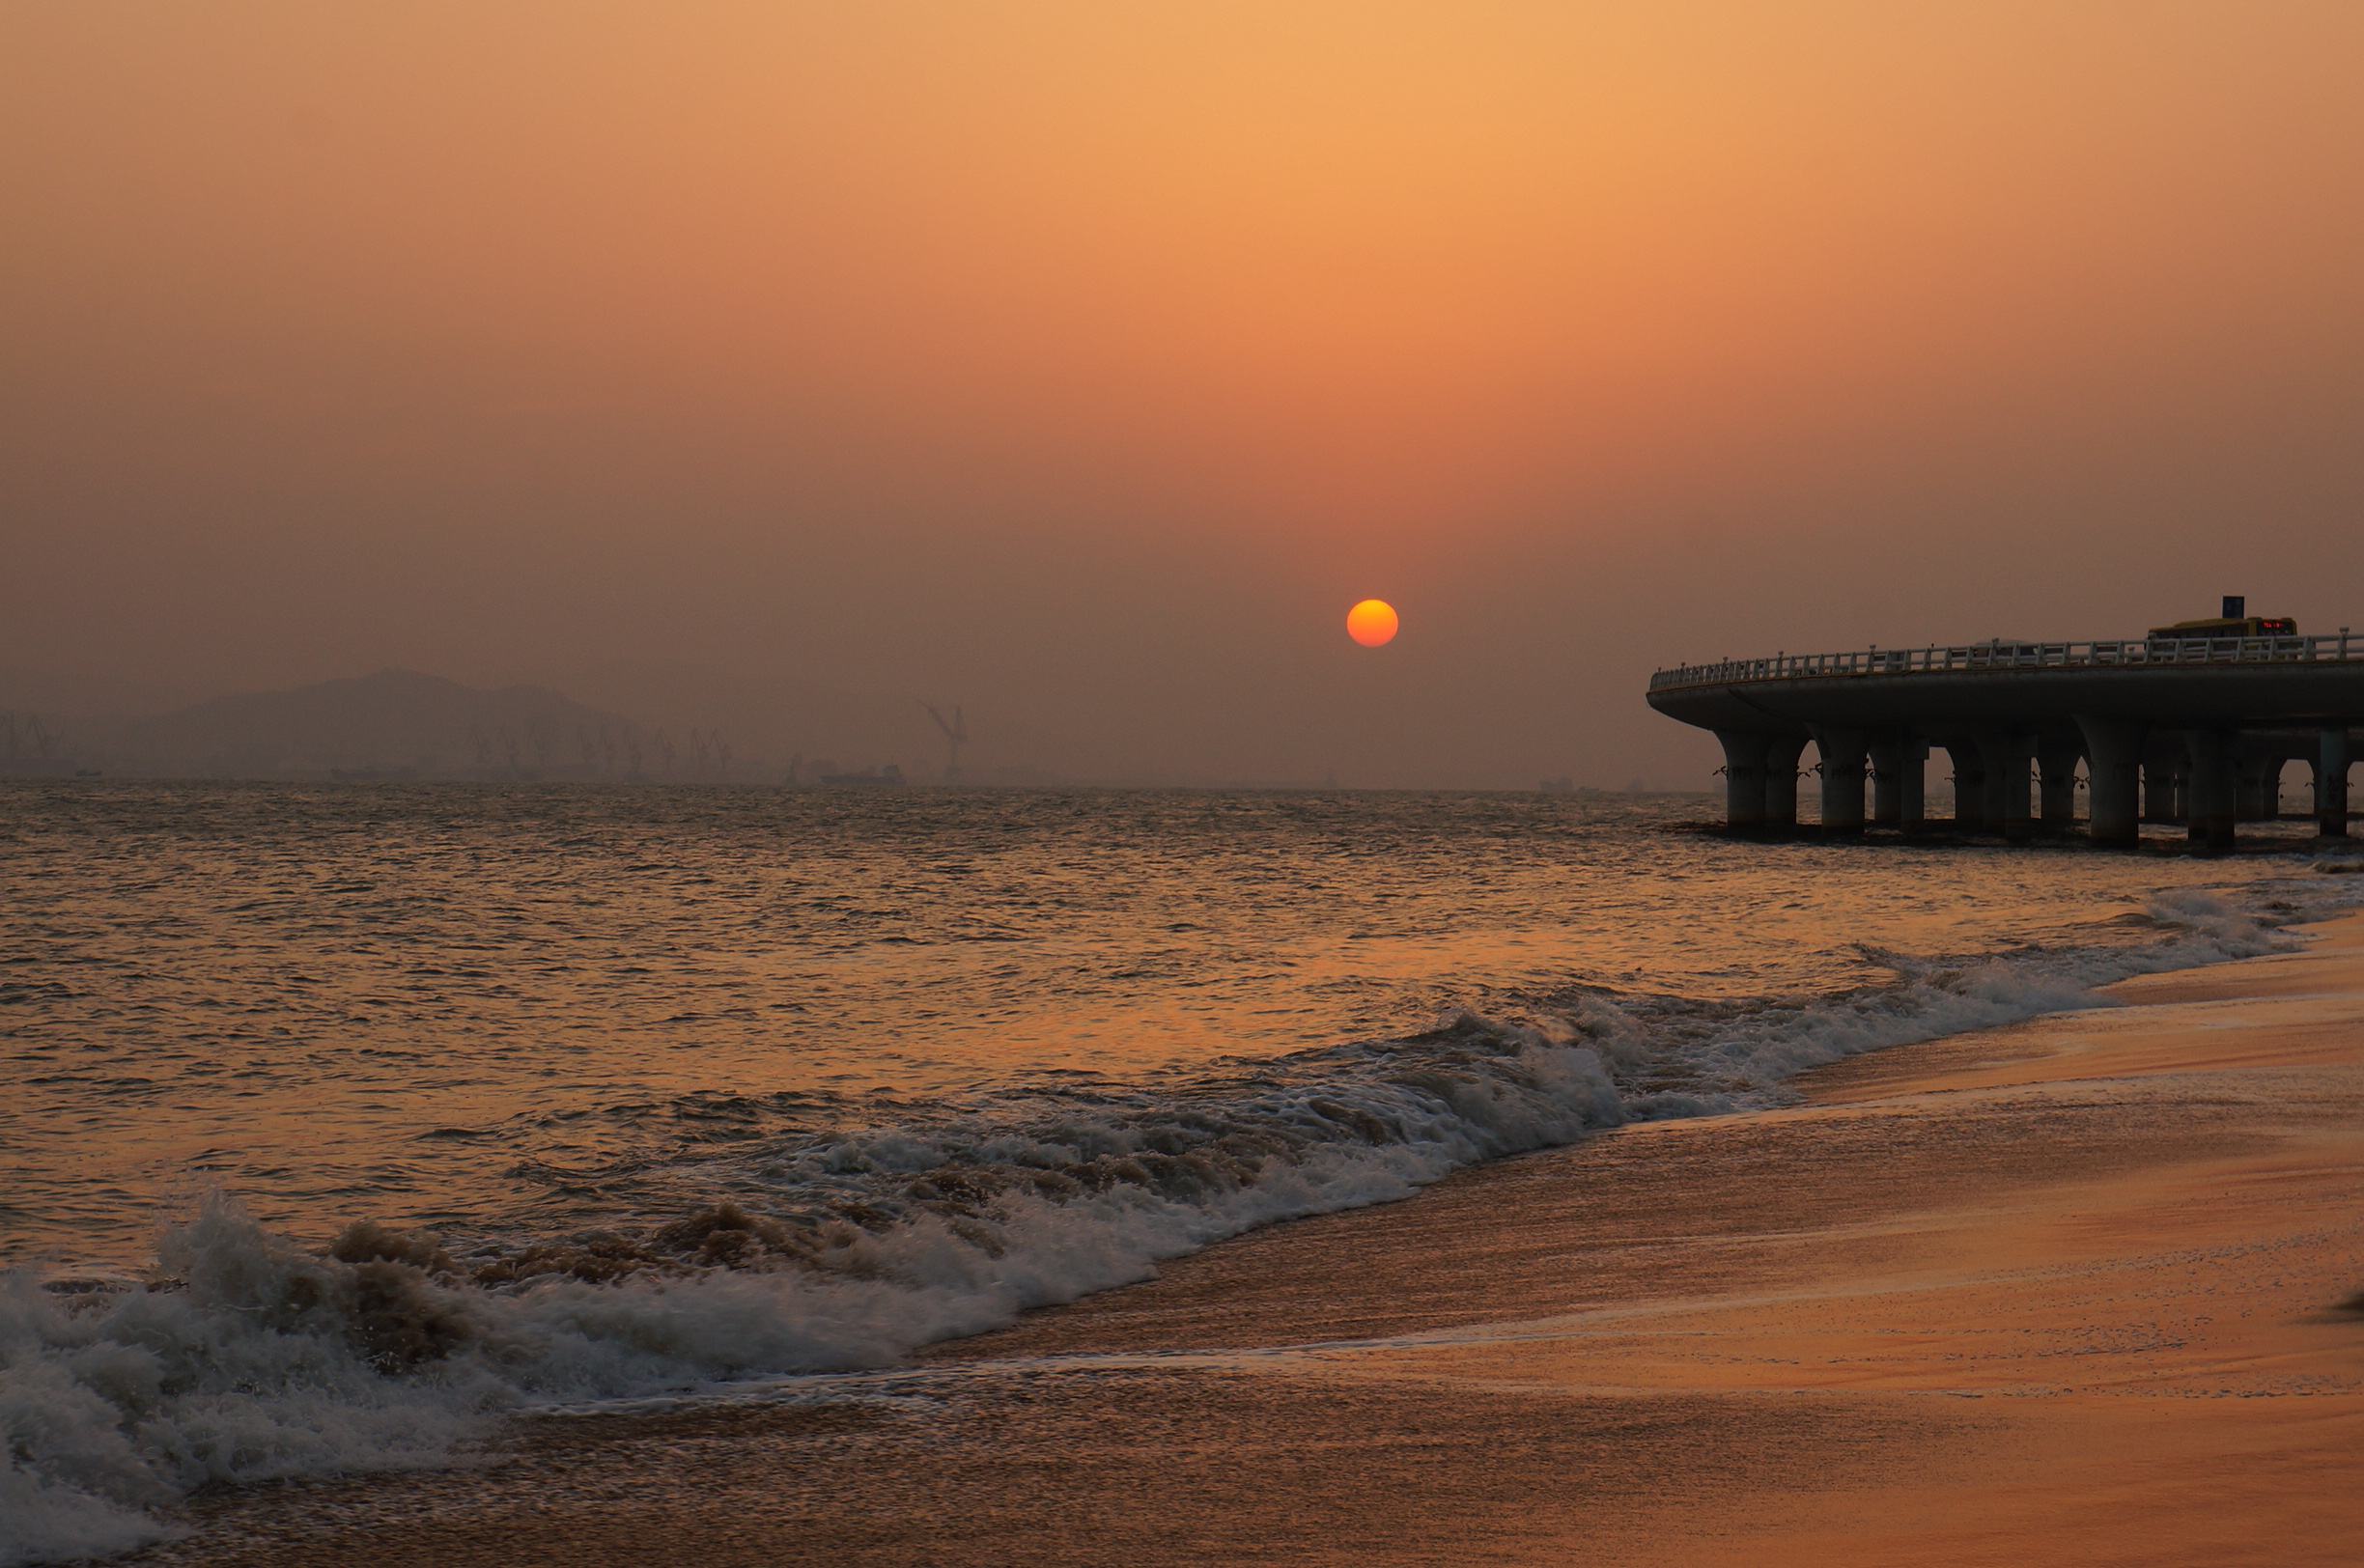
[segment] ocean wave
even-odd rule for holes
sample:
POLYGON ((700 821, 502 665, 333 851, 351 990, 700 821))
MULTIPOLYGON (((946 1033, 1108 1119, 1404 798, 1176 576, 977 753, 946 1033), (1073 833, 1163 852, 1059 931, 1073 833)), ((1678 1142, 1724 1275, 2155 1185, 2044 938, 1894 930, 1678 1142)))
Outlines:
POLYGON ((798 1095, 788 1106, 704 1096, 700 1113, 727 1134, 675 1144, 650 1192, 705 1194, 647 1227, 467 1247, 358 1220, 322 1253, 268 1232, 220 1194, 165 1234, 153 1279, 136 1286, 64 1290, 21 1269, 0 1280, 0 1565, 119 1552, 171 1534, 174 1504, 205 1484, 446 1462, 516 1411, 702 1387, 732 1378, 881 1366, 926 1343, 998 1327, 1024 1310, 1147 1277, 1158 1263, 1277 1220, 1397 1199, 1470 1163, 1571 1141, 1624 1121, 1712 1113, 1779 1102, 1796 1073, 1850 1055, 2095 1003, 2094 987, 2133 974, 2265 953, 2291 943, 2284 925, 2324 916, 2364 897, 2350 879, 2284 877, 2234 892, 2172 891, 2152 900, 2140 942, 2036 947, 1956 964, 1875 953, 1894 979, 1845 995, 1712 1004, 1571 989, 1516 1021, 1461 1013, 1410 1039, 1349 1045, 1140 1084, 1077 1082, 952 1102, 901 1102, 851 1131, 798 1095))

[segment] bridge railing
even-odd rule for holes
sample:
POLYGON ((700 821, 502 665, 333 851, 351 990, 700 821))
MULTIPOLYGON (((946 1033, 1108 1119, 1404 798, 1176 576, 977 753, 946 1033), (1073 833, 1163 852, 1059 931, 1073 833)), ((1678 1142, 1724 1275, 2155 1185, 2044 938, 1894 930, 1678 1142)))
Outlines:
POLYGON ((1652 675, 1649 689, 1779 680, 2015 669, 2077 669, 2177 665, 2364 661, 2364 636, 2343 629, 2337 635, 2025 642, 2000 640, 1962 645, 1862 650, 1846 653, 1777 656, 1661 669, 1652 675))

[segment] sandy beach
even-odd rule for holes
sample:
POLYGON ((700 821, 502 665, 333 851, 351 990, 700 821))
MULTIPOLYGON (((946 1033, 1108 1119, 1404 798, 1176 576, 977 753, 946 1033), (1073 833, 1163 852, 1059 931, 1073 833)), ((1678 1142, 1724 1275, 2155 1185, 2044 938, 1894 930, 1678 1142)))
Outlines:
POLYGON ((2304 951, 2117 985, 2113 1006, 1859 1058, 1802 1079, 1806 1104, 1750 1116, 1634 1126, 1570 1148, 1463 1173, 1407 1203, 1280 1225, 1171 1264, 1156 1281, 1034 1314, 1006 1331, 937 1347, 906 1370, 808 1383, 793 1401, 532 1421, 483 1464, 442 1472, 313 1483, 203 1498, 190 1536, 139 1561, 617 1562, 692 1554, 708 1562, 1364 1559, 1480 1561, 2273 1563, 2364 1561, 2364 916, 2318 927, 2304 951))

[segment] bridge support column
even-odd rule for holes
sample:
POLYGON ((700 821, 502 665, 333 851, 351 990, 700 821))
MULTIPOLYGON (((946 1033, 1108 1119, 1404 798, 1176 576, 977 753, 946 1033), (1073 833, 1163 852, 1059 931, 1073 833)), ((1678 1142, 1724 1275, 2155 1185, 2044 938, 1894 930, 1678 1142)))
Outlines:
POLYGON ((1872 822, 1874 826, 1892 827, 1901 826, 1901 795, 1903 757, 1908 742, 1907 738, 1892 733, 1873 736, 1869 742, 1868 748, 1872 779, 1872 822))
POLYGON ((2187 811, 2187 842, 2206 853, 2223 853, 2234 846, 2237 809, 2237 774, 2232 737, 2225 732, 2195 730, 2187 737, 2191 760, 2187 811))
POLYGON ((1726 755, 1727 801, 1727 822, 1729 829, 1746 832, 1761 829, 1765 806, 1765 764, 1767 738, 1758 731, 1719 731, 1715 732, 1726 755))
POLYGON ((2179 769, 2172 763, 2154 756, 2144 762, 2142 770, 2144 800, 2142 816, 2147 820, 2164 823, 2178 820, 2179 769))
POLYGON ((2315 797, 2318 832, 2324 837, 2347 837, 2349 829, 2349 770, 2350 763, 2349 732, 2343 725, 2321 730, 2315 771, 2315 797))
POLYGON ((1924 778, 1927 743, 1910 731, 1891 731, 1873 736, 1868 746, 1873 771, 1873 823, 1914 833, 1925 829, 1924 778))
POLYGON ((2270 821, 2279 815, 2279 775, 2282 760, 2279 756, 2247 756, 2240 759, 2237 766, 2237 820, 2248 822, 2270 821))
POLYGON ((1985 776, 1985 817, 1988 828, 2017 842, 2034 836, 2030 811, 2030 758, 2032 747, 2025 734, 2000 730, 1982 737, 1980 746, 1985 776))
POLYGON ((1863 731, 1820 728, 1814 733, 1821 764, 1820 793, 1821 820, 1825 833, 1861 833, 1865 825, 1864 773, 1868 746, 1863 731))
POLYGON ((2130 720, 2080 717, 2076 720, 2085 739, 2089 771, 2089 836, 2096 846, 2132 848, 2139 844, 2139 772, 2144 738, 2143 726, 2130 720))
POLYGON ((1971 739, 1956 738, 1941 742, 1952 763, 1955 802, 1954 821, 1956 830, 1965 833, 1977 833, 1988 830, 1989 823, 1986 813, 1985 767, 1980 745, 1971 739))
POLYGON ((1765 831, 1780 834, 1793 833, 1796 826, 1798 764, 1808 738, 1802 734, 1794 736, 1776 736, 1769 738, 1764 753, 1764 801, 1762 826, 1765 831))
POLYGON ((1925 793, 1928 744, 1916 735, 1908 734, 1902 738, 1899 750, 1898 807, 1897 825, 1907 834, 1922 834, 1928 831, 1925 793))
POLYGON ((2040 814, 2041 827, 2046 833, 2063 834, 2072 829, 2075 816, 2075 770, 2080 754, 2074 747, 2055 745, 2040 750, 2038 760, 2040 774, 2040 814))

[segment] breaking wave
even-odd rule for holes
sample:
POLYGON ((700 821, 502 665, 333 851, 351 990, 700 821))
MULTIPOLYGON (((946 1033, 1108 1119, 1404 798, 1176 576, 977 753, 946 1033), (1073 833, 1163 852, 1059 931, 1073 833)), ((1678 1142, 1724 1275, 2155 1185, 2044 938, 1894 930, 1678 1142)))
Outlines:
POLYGON ((1517 1021, 1462 1014, 1422 1034, 1132 1084, 1077 1082, 956 1102, 901 1102, 851 1132, 842 1108, 721 1098, 703 1105, 716 1135, 601 1174, 661 1224, 474 1247, 357 1221, 322 1253, 267 1231, 222 1195, 166 1233, 149 1282, 66 1289, 22 1268, 0 1276, 0 1565, 118 1552, 170 1535, 176 1503, 206 1484, 442 1463, 517 1410, 703 1387, 735 1377, 879 1366, 929 1342, 998 1327, 1024 1310, 1147 1277, 1158 1263, 1272 1221, 1400 1198, 1458 1168, 1635 1120, 1704 1114, 1777 1103, 1797 1072, 1853 1054, 2095 1003, 2094 987, 2133 974, 2260 954, 2293 943, 2281 928, 2356 902, 2354 880, 2297 876, 2234 894, 2163 893, 2121 940, 1946 964, 1875 953, 1894 979, 1845 995, 1714 1005, 1582 988, 1526 999, 1517 1021))

